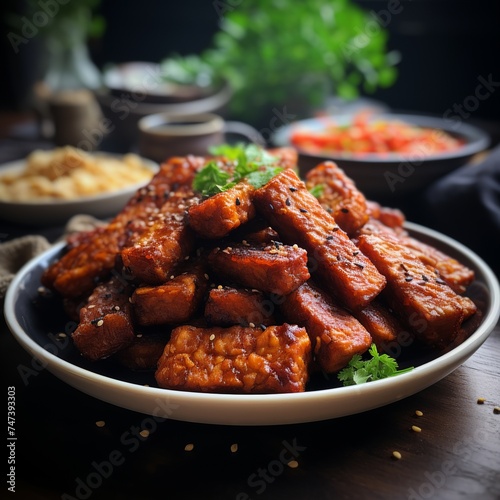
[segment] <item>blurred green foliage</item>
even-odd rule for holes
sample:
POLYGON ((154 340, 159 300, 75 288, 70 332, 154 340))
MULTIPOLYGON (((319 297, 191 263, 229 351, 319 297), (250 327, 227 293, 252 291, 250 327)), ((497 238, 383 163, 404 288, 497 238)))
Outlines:
MULTIPOLYGON (((372 14, 356 5, 350 0, 226 0, 213 3, 220 17, 220 27, 210 48, 198 56, 189 55, 189 67, 192 75, 197 63, 207 76, 207 65, 211 68, 213 78, 221 77, 229 81, 235 91, 231 106, 234 114, 251 122, 256 122, 265 107, 269 113, 273 106, 281 106, 293 103, 306 109, 321 105, 327 95, 334 95, 348 99, 358 96, 361 89, 369 94, 380 87, 388 87, 395 82, 397 75, 395 66, 397 55, 387 51, 387 32, 372 14)), ((181 68, 184 63, 182 57, 174 56, 166 59, 181 68)), ((165 74, 166 78, 178 79, 173 71, 174 77, 165 74)))

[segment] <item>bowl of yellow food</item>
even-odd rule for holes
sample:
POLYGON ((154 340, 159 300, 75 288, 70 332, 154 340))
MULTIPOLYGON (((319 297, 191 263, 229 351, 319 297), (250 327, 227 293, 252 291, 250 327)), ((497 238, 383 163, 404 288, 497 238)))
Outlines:
POLYGON ((79 149, 68 146, 49 150, 35 150, 25 159, 15 161, 0 166, 0 219, 18 224, 41 226, 65 224, 73 215, 86 214, 99 218, 107 218, 118 213, 136 190, 148 183, 159 168, 158 164, 132 153, 120 155, 102 152, 89 153, 79 149))

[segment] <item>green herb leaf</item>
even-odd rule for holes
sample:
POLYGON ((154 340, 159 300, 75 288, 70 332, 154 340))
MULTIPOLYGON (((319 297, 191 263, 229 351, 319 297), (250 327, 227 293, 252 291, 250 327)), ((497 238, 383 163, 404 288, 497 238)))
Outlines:
POLYGON ((359 354, 354 355, 348 365, 338 373, 338 379, 342 382, 344 386, 356 385, 397 375, 411 371, 414 367, 410 367, 402 370, 398 370, 398 364, 395 359, 386 354, 379 354, 375 345, 376 344, 372 344, 369 350, 372 359, 363 360, 359 354))
POLYGON ((212 161, 207 164, 202 170, 197 173, 193 181, 193 189, 199 192, 204 196, 211 196, 217 193, 225 190, 230 178, 230 174, 221 170, 216 163, 212 161))
POLYGON ((256 188, 260 187, 267 183, 270 179, 282 171, 281 167, 276 166, 277 159, 259 146, 252 144, 246 146, 242 144, 234 146, 225 144, 210 148, 210 153, 217 155, 222 156, 235 163, 233 173, 231 174, 223 170, 217 165, 215 161, 209 162, 202 170, 197 173, 193 182, 193 188, 205 196, 210 196, 226 190, 244 180, 256 188))
POLYGON ((313 186, 309 191, 314 197, 319 198, 323 193, 325 189, 325 185, 323 184, 318 184, 314 186, 313 186))

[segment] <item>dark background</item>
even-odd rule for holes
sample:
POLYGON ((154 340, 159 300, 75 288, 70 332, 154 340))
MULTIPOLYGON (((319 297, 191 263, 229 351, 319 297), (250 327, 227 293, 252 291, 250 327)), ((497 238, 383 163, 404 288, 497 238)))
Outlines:
MULTIPOLYGON (((393 17, 387 28, 390 34, 389 48, 398 50, 402 57, 399 67, 399 77, 395 85, 369 96, 382 101, 393 109, 441 115, 453 105, 462 103, 467 96, 473 95, 480 75, 486 78, 491 73, 494 81, 500 81, 499 53, 500 45, 500 8, 498 2, 486 0, 472 1, 448 0, 402 0, 403 11, 393 17)), ((113 1, 103 0, 101 10, 106 22, 106 30, 102 38, 90 42, 91 55, 99 68, 108 63, 139 60, 156 62, 173 53, 186 54, 199 52, 209 46, 218 26, 218 14, 213 2, 209 0, 191 0, 180 3, 151 0, 140 2, 132 0, 113 1)), ((39 74, 41 62, 39 43, 34 39, 20 47, 20 54, 15 54, 7 38, 8 28, 3 20, 0 54, 2 62, 2 77, 0 81, 0 110, 30 109, 30 87, 39 74)), ((486 121, 489 127, 496 127, 493 123, 500 119, 500 90, 479 105, 470 117, 471 121, 486 121)), ((370 11, 378 12, 388 7, 389 0, 355 0, 358 4, 370 11)), ((3 0, 2 7, 20 10, 22 3, 18 0, 3 0)))

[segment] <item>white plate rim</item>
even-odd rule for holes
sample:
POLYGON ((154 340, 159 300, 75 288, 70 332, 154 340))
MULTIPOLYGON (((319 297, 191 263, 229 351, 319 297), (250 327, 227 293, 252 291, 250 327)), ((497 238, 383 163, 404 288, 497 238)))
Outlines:
POLYGON ((24 349, 43 363, 54 375, 80 390, 92 396, 119 406, 159 418, 168 418, 198 423, 232 425, 273 425, 303 423, 351 415, 389 404, 412 395, 437 382, 453 371, 474 353, 485 341, 497 323, 500 316, 500 287, 496 276, 486 263, 474 252, 455 240, 443 234, 415 223, 408 222, 404 225, 412 232, 436 239, 472 260, 482 274, 490 294, 490 304, 489 311, 476 331, 458 347, 429 362, 417 367, 413 371, 390 378, 357 386, 343 387, 292 394, 276 394, 248 395, 192 393, 144 386, 111 378, 75 365, 49 352, 32 339, 20 324, 15 314, 14 304, 23 281, 34 268, 49 257, 57 254, 65 244, 60 243, 30 261, 18 272, 7 291, 4 306, 5 319, 11 332, 24 349), (375 398, 375 403, 356 405, 355 400, 375 398), (105 394, 96 394, 99 390, 87 387, 88 383, 110 391, 105 394), (171 409, 165 413, 162 409, 162 400, 171 409), (299 411, 298 407, 307 407, 309 411, 299 411), (71 380, 66 380, 64 374, 70 375, 71 380), (314 405, 318 405, 318 410, 314 411, 314 405), (145 404, 150 400, 153 405, 145 404))

